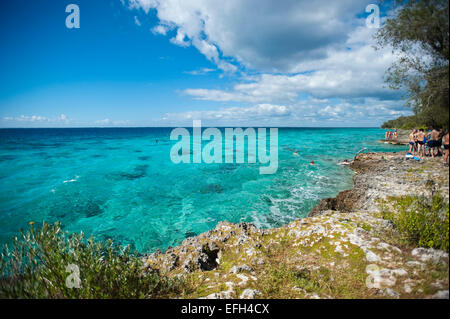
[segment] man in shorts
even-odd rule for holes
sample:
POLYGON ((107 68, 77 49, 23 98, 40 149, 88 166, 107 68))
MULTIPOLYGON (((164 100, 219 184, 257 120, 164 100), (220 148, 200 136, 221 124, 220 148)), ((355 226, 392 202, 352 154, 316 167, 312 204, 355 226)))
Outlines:
POLYGON ((435 154, 435 148, 436 150, 439 146, 439 141, 438 143, 439 137, 439 131, 438 131, 435 129, 434 129, 430 132, 429 136, 429 140, 427 143, 428 147, 432 157, 434 158, 435 156, 439 154, 439 150, 438 149, 438 154, 435 154))
POLYGON ((418 148, 418 155, 424 157, 425 157, 425 146, 426 136, 423 129, 419 129, 419 131, 416 135, 418 148))
POLYGON ((416 128, 415 130, 414 128, 409 135, 409 153, 413 152, 414 156, 416 151, 415 142, 415 135, 417 132, 416 128))

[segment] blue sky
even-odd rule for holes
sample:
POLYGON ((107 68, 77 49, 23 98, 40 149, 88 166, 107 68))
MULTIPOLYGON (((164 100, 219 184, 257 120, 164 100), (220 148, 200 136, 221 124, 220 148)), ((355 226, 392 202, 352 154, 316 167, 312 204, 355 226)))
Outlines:
MULTIPOLYGON (((343 0, 336 4, 320 1, 250 1, 165 0, 81 0, 63 1, 41 0, 1 1, 0 9, 0 127, 149 126, 175 126, 192 124, 192 119, 202 119, 206 125, 331 126, 377 126, 387 119, 410 113, 403 105, 401 95, 386 88, 382 79, 384 71, 394 59, 390 50, 373 51, 371 36, 374 31, 365 25, 365 7, 370 1, 343 0), (80 29, 68 29, 65 24, 66 16, 65 8, 72 2, 80 7, 80 29)), ((387 6, 381 6, 382 16, 387 14, 387 6)))

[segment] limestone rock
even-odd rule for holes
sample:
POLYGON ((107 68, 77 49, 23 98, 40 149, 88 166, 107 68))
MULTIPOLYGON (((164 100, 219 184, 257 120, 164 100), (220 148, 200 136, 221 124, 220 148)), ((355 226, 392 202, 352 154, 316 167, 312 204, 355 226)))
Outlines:
POLYGON ((260 296, 261 292, 257 290, 253 289, 246 289, 241 293, 240 298, 241 299, 255 299, 259 294, 260 296))

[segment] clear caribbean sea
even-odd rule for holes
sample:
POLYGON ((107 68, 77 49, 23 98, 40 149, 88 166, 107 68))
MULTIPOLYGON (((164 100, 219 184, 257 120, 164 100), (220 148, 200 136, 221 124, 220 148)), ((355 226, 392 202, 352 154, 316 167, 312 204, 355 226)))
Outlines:
POLYGON ((276 227, 305 216, 322 198, 335 196, 338 192, 352 186, 352 171, 348 168, 337 165, 338 160, 351 159, 363 146, 373 151, 401 151, 406 147, 378 143, 384 136, 384 130, 363 128, 280 128, 278 137, 279 151, 278 171, 272 175, 259 175, 259 167, 263 164, 173 164, 170 158, 170 149, 177 142, 169 140, 171 128, 82 128, 78 129, 0 129, 0 244, 7 243, 21 228, 26 229, 31 220, 35 223, 61 221, 65 230, 85 233, 99 239, 111 238, 118 244, 131 246, 143 254, 176 245, 186 238, 214 228, 219 221, 251 222, 260 227, 276 227), (316 165, 309 165, 312 159, 316 165))

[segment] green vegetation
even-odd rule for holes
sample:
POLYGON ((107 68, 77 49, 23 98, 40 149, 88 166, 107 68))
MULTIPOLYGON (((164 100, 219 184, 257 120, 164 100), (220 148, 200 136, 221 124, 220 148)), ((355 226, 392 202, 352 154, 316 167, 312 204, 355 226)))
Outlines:
POLYGON ((406 92, 408 98, 407 103, 413 110, 415 115, 410 117, 403 117, 383 124, 383 128, 402 128, 409 129, 419 126, 432 126, 436 128, 448 128, 449 118, 449 21, 448 0, 413 0, 409 1, 396 1, 401 6, 395 16, 388 18, 383 27, 378 31, 376 38, 379 47, 391 46, 399 58, 386 72, 386 81, 390 87, 397 90, 401 89, 406 92))
MULTIPOLYGON (((328 296, 334 298, 368 298, 373 297, 372 292, 367 289, 365 282, 367 276, 365 269, 367 265, 364 257, 364 253, 360 248, 348 243, 345 256, 336 251, 336 246, 331 243, 331 239, 321 239, 311 247, 301 246, 294 247, 294 242, 285 235, 274 245, 270 245, 264 251, 269 263, 262 268, 263 275, 256 284, 256 288, 262 292, 262 298, 296 298, 310 296, 316 294, 323 297, 328 296)), ((339 240, 336 236, 334 240, 339 240)), ((314 235, 309 237, 313 239, 314 235)))
MULTIPOLYGON (((386 129, 393 128, 409 130, 411 130, 415 128, 419 129, 423 128, 422 129, 426 130, 430 124, 430 122, 425 120, 419 115, 414 115, 410 116, 402 116, 396 119, 386 121, 381 127, 386 129)), ((444 128, 444 125, 440 125, 434 127, 438 128, 444 128)))
POLYGON ((285 263, 280 264, 275 266, 271 265, 268 267, 260 285, 263 295, 272 298, 283 298, 287 296, 291 298, 295 297, 297 291, 303 291, 306 293, 315 293, 329 290, 328 289, 328 283, 330 279, 330 270, 324 267, 314 272, 306 268, 296 268, 285 263))
POLYGON ((389 198, 389 202, 384 202, 383 215, 384 218, 392 221, 396 229, 399 233, 403 242, 407 244, 424 247, 440 249, 448 251, 449 247, 449 204, 444 201, 441 195, 435 195, 430 199, 424 197, 408 196, 389 198), (391 207, 387 206, 391 203, 391 207))
POLYGON ((114 246, 112 241, 102 242, 96 242, 92 237, 85 240, 83 233, 70 235, 62 230, 59 222, 52 225, 46 223, 40 228, 36 228, 32 225, 30 231, 22 232, 20 238, 14 238, 12 249, 5 246, 0 259, 1 278, 0 283, 0 298, 160 298, 180 294, 183 286, 181 281, 169 279, 160 275, 156 272, 144 271, 143 264, 137 254, 131 252, 128 247, 124 248, 114 246), (74 265, 79 268, 79 288, 72 287, 78 283, 75 279, 76 271, 68 265, 74 265))

